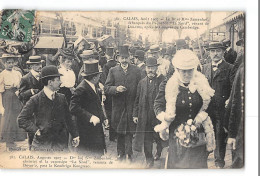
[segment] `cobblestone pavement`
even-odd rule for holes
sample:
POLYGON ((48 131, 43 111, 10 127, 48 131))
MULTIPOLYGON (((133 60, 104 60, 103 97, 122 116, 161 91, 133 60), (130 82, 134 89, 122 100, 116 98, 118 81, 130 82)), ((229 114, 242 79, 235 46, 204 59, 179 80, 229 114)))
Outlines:
MULTIPOLYGON (((133 157, 133 163, 135 164, 125 163, 129 166, 127 167, 130 168, 144 168, 145 166, 145 158, 143 153, 139 152, 134 152, 133 157), (130 166, 131 164, 131 167, 128 167, 130 166)), ((106 156, 113 158, 115 158, 117 157, 116 146, 116 142, 112 142, 108 140, 108 135, 106 130, 106 138, 107 152, 106 156)), ((164 148, 160 159, 161 160, 155 161, 153 169, 164 169, 165 167, 165 160, 168 148, 164 148)), ((232 161, 231 154, 231 150, 227 149, 226 156, 225 158, 226 164, 224 168, 230 168, 232 161)), ((216 168, 214 162, 214 157, 213 153, 211 153, 208 158, 208 168, 213 169, 215 169, 216 168)), ((28 149, 27 139, 26 141, 18 142, 16 142, 17 147, 19 147, 23 149, 23 152, 28 151, 26 152, 30 151, 28 149)), ((6 150, 6 148, 5 143, 0 143, 0 153, 5 152, 6 150)), ((118 165, 118 168, 120 168, 120 165, 118 165)), ((123 168, 125 166, 124 164, 123 168)))

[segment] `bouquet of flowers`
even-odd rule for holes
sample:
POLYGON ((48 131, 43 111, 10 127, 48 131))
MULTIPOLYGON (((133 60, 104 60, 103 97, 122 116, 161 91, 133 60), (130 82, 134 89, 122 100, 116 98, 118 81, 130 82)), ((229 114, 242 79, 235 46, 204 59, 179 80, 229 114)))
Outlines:
POLYGON ((182 146, 188 148, 195 144, 199 141, 199 137, 196 125, 195 126, 195 121, 194 121, 191 119, 190 119, 186 121, 188 122, 182 123, 184 124, 179 125, 179 127, 174 131, 175 137, 178 143, 182 146))

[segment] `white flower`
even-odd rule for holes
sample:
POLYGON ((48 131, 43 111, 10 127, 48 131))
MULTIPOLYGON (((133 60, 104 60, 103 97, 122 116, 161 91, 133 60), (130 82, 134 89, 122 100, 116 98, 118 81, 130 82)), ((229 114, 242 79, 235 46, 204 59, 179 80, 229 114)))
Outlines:
POLYGON ((188 125, 191 126, 193 121, 192 119, 189 119, 187 122, 188 125))
POLYGON ((189 137, 188 139, 184 140, 184 141, 187 145, 190 141, 189 137))
POLYGON ((183 129, 184 125, 182 124, 178 127, 178 131, 181 132, 183 129))
POLYGON ((185 125, 185 130, 188 134, 190 131, 190 127, 187 125, 185 125))
POLYGON ((176 136, 179 137, 181 135, 177 132, 176 131, 176 136))
POLYGON ((192 132, 193 131, 197 130, 196 129, 196 128, 193 124, 191 127, 192 132))
POLYGON ((184 140, 186 137, 186 135, 184 134, 182 134, 179 136, 180 140, 184 140))

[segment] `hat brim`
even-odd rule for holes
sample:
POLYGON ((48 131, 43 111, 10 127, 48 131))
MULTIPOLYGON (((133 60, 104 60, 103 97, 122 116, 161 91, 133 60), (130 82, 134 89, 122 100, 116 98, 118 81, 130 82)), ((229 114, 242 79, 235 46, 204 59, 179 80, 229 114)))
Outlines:
POLYGON ((80 57, 85 58, 93 58, 95 56, 93 55, 88 55, 80 54, 80 57))
POLYGON ((207 48, 206 50, 216 49, 220 48, 224 50, 228 47, 221 46, 223 47, 215 47, 207 48))
POLYGON ((59 77, 64 75, 62 74, 56 74, 52 75, 49 75, 42 77, 39 78, 41 79, 49 77, 59 77))
POLYGON ((41 64, 43 62, 39 61, 41 62, 33 62, 27 61, 26 64, 41 64))
POLYGON ((102 72, 101 70, 100 72, 88 73, 83 73, 85 72, 81 73, 81 76, 88 76, 97 74, 101 74, 102 72))
POLYGON ((157 64, 153 65, 146 65, 144 66, 150 67, 159 66, 161 64, 157 64))

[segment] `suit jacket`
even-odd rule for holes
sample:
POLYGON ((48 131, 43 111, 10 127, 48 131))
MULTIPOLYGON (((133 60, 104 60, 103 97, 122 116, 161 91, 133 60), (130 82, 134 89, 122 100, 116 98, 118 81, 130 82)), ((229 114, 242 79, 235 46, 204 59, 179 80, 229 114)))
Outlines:
MULTIPOLYGON (((141 80, 138 85, 137 90, 137 94, 135 100, 133 112, 133 117, 138 117, 138 121, 136 130, 136 134, 133 145, 134 150, 138 151, 142 151, 143 146, 144 144, 144 140, 147 121, 149 113, 148 110, 148 104, 149 106, 148 99, 148 78, 147 76, 141 80)), ((155 81, 154 86, 155 84, 155 88, 153 91, 152 90, 153 94, 152 100, 154 101, 156 96, 159 91, 159 86, 161 82, 165 79, 163 76, 158 76, 160 77, 156 77, 153 81, 155 81)), ((160 121, 156 119, 155 113, 154 113, 153 109, 150 110, 153 112, 151 117, 148 118, 151 120, 152 127, 160 123, 160 121)))
POLYGON ((137 86, 140 80, 141 75, 140 73, 140 69, 137 67, 133 65, 129 64, 128 68, 126 73, 125 73, 120 65, 112 68, 109 71, 109 72, 105 85, 104 89, 106 94, 111 95, 112 95, 112 128, 116 130, 118 133, 122 134, 126 134, 126 132, 130 132, 134 133, 135 131, 135 125, 132 118, 133 108, 137 90, 137 86), (128 89, 124 92, 120 93, 116 91, 117 86, 121 86, 120 85, 124 86, 128 89))
POLYGON ((30 98, 30 99, 23 108, 21 112, 18 117, 18 121, 19 127, 24 129, 28 132, 35 134, 38 129, 40 130, 41 134, 40 136, 35 135, 33 141, 32 146, 37 149, 43 150, 48 149, 53 149, 62 150, 68 148, 68 131, 70 132, 73 138, 79 136, 77 131, 75 122, 73 121, 69 111, 69 108, 65 96, 62 94, 57 93, 55 98, 52 102, 46 95, 43 90, 35 95, 30 98))
POLYGON ((32 96, 31 89, 37 89, 38 92, 34 92, 37 93, 43 89, 43 85, 33 76, 31 72, 30 72, 23 76, 20 83, 20 85, 18 97, 23 104, 25 104, 30 98, 32 96))
POLYGON ((237 52, 235 51, 231 48, 229 50, 225 50, 224 55, 225 61, 231 64, 235 64, 234 63, 237 57, 237 52))
POLYGON ((102 84, 105 84, 105 82, 107 78, 110 68, 115 67, 117 63, 115 60, 110 60, 104 65, 103 70, 103 72, 100 79, 102 80, 100 80, 102 84))
POLYGON ((90 150, 100 152, 104 152, 105 146, 104 132, 103 131, 102 123, 105 117, 102 108, 100 98, 97 90, 97 94, 94 91, 88 83, 84 80, 77 86, 77 87, 74 93, 71 98, 70 107, 70 111, 72 114, 76 116, 77 122, 78 132, 79 130, 80 141, 79 148, 82 150, 90 150), (100 119, 100 123, 95 126, 90 121, 92 114, 100 119))
POLYGON ((222 63, 219 64, 218 68, 215 72, 215 74, 213 74, 212 65, 211 63, 203 65, 202 73, 206 76, 211 87, 215 90, 215 94, 211 101, 211 102, 208 109, 209 114, 212 119, 212 120, 215 125, 216 120, 220 120, 222 123, 224 119, 225 107, 225 101, 229 98, 232 86, 231 77, 231 71, 233 66, 225 61, 223 59, 222 63))

